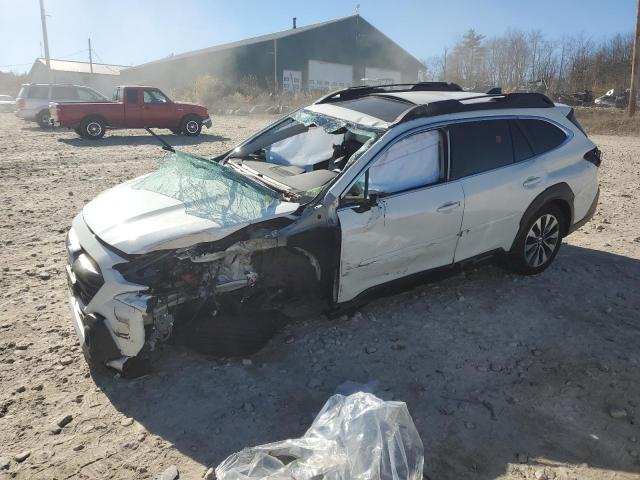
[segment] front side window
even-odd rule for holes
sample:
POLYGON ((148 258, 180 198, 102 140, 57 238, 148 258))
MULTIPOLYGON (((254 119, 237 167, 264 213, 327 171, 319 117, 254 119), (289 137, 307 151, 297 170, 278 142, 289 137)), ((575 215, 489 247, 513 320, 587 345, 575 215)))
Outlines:
POLYGON ((144 104, 163 104, 170 103, 168 99, 163 93, 158 90, 150 89, 144 89, 144 104))
POLYGON ((481 121, 460 123, 449 126, 451 163, 451 179, 458 179, 508 165, 513 163, 513 150, 508 120, 485 120, 481 121))
POLYGON ((444 160, 443 135, 439 129, 415 134, 398 141, 385 151, 374 163, 369 169, 368 190, 382 195, 395 193, 436 183, 444 178, 444 160))

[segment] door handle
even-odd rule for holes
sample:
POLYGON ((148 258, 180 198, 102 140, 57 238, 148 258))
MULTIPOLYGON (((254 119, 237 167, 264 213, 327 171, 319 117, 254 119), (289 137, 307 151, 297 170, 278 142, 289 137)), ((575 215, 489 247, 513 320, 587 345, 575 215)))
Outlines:
POLYGON ((437 208, 437 212, 442 213, 449 213, 455 209, 459 208, 462 202, 458 201, 450 201, 443 204, 439 207, 437 208))
POLYGON ((541 182, 541 178, 533 176, 528 178, 523 182, 523 187, 528 188, 532 188, 536 186, 541 182))

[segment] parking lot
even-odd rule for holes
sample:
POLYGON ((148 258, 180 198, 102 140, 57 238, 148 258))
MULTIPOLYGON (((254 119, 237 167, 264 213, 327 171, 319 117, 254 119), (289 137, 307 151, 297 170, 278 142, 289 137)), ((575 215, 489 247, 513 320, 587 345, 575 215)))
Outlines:
MULTIPOLYGON (((346 381, 366 384, 382 398, 406 401, 425 447, 425 475, 431 479, 640 479, 640 219, 640 137, 592 136, 603 152, 600 205, 593 221, 566 239, 555 263, 539 277, 519 277, 491 264, 401 293, 376 299, 350 318, 309 317, 290 325, 251 359, 213 359, 174 344, 163 345, 152 374, 129 381, 106 369, 90 373, 77 343, 66 303, 64 234, 76 213, 100 191, 152 170, 163 153, 155 139, 140 130, 110 131, 102 141, 87 141, 68 131, 44 131, 9 114, 0 114, 0 247, 0 478, 150 478, 175 464, 182 479, 196 479, 228 455, 244 447, 302 435, 328 397, 346 381), (73 417, 64 427, 55 426, 66 415, 73 417)), ((214 116, 212 128, 199 137, 164 137, 182 150, 205 156, 219 154, 275 117, 214 116)))

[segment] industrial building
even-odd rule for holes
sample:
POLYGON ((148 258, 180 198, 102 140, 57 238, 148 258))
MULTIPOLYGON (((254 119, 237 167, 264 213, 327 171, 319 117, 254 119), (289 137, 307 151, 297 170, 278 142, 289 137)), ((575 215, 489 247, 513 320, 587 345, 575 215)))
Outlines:
POLYGON ((313 25, 297 27, 295 17, 291 29, 172 56, 121 71, 122 83, 137 84, 152 84, 168 89, 188 88, 198 76, 208 74, 230 84, 251 76, 262 89, 298 91, 303 90, 316 91, 331 90, 364 83, 385 83, 416 82, 425 68, 419 61, 359 15, 354 15, 313 25))
POLYGON ((50 73, 44 58, 37 58, 29 72, 27 78, 28 83, 62 83, 88 86, 110 98, 114 87, 122 83, 120 75, 121 71, 129 67, 120 65, 109 65, 105 64, 63 60, 50 59, 50 73))

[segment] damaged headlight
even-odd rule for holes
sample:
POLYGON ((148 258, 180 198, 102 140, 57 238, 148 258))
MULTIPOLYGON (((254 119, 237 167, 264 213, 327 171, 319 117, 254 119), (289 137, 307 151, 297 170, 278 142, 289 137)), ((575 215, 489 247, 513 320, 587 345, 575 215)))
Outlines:
POLYGON ((148 315, 149 301, 150 297, 146 295, 132 294, 128 293, 115 296, 114 315, 118 321, 128 325, 132 319, 138 319, 142 318, 144 324, 146 323, 148 315))

